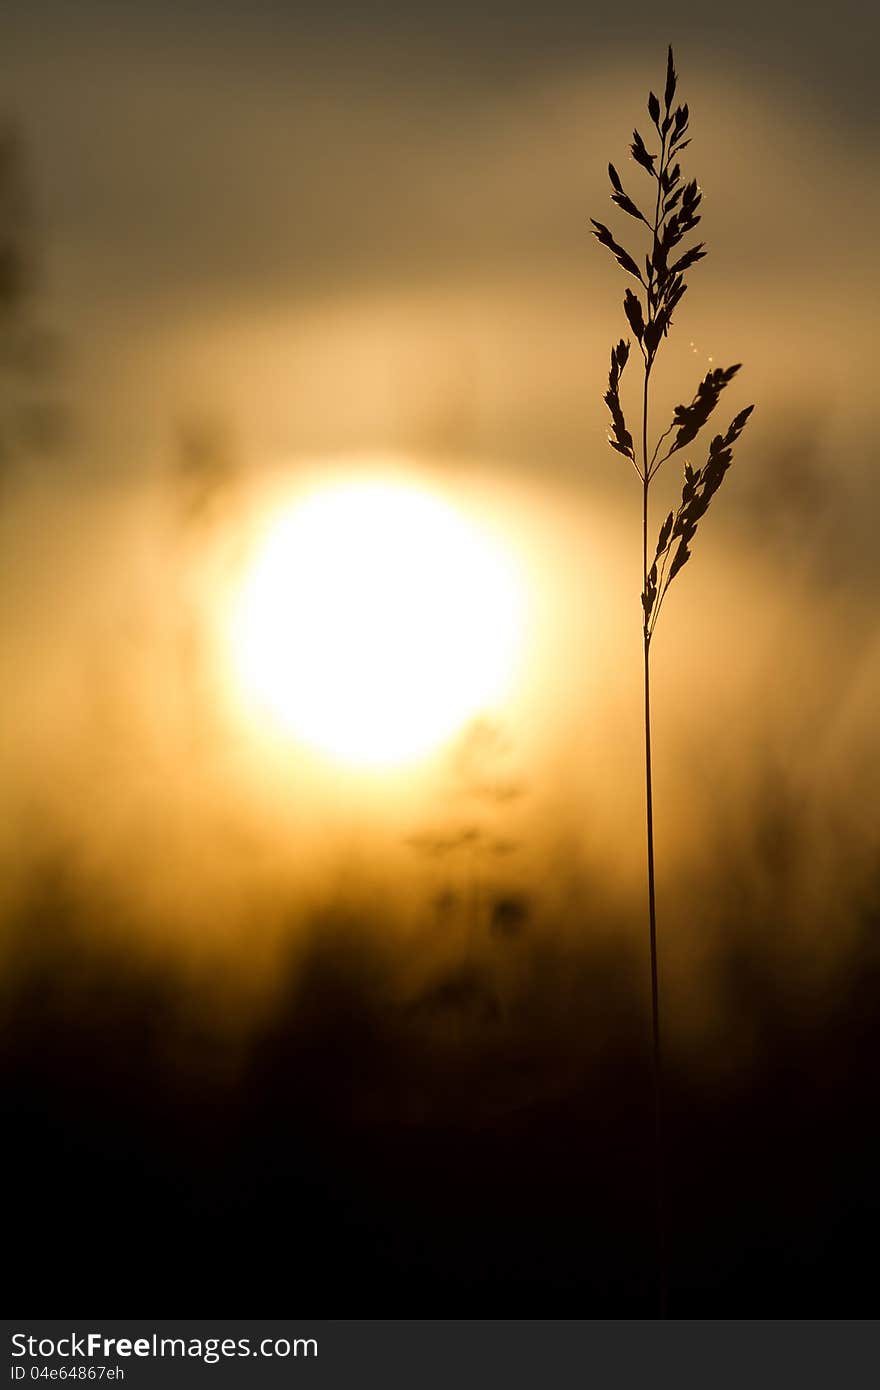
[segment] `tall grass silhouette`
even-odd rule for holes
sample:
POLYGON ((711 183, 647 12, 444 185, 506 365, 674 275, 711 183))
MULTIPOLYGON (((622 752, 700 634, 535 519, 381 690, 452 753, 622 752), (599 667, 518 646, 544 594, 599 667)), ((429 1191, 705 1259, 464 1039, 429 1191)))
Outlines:
POLYGON ((733 449, 754 407, 749 406, 736 415, 725 433, 712 437, 706 462, 698 468, 685 461, 681 502, 663 521, 649 566, 649 487, 666 461, 695 441, 742 364, 710 370, 700 383, 692 400, 675 408, 671 422, 649 449, 650 382, 659 351, 671 328, 673 315, 687 290, 684 274, 707 254, 702 241, 685 250, 680 245, 700 222, 701 191, 695 178, 685 183, 678 158, 690 143, 688 105, 675 105, 677 78, 671 45, 668 52, 663 104, 652 90, 646 106, 660 149, 652 154, 636 128, 629 148, 633 160, 653 182, 653 211, 646 215, 625 190, 614 164, 608 164, 613 204, 647 229, 650 248, 642 263, 616 241, 608 227, 592 218, 593 234, 640 287, 639 293, 627 287, 622 308, 643 360, 640 449, 627 426, 620 398, 621 380, 630 355, 630 340, 620 339, 612 349, 606 402, 611 416, 610 446, 631 463, 642 488, 642 612, 646 801, 647 875, 652 1009, 653 1077, 655 1125, 655 1195, 657 1222, 659 1311, 665 1316, 668 1293, 668 1266, 659 977, 656 914, 651 729, 650 650, 658 619, 671 584, 691 557, 691 546, 699 525, 732 462, 733 449))

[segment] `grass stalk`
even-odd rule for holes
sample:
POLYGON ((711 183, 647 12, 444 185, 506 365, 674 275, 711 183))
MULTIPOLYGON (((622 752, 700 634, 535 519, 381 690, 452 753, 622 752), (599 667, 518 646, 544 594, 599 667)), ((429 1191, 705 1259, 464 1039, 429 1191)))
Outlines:
POLYGON ((678 157, 690 143, 688 105, 674 105, 677 78, 671 46, 668 51, 663 104, 652 91, 646 105, 661 148, 653 155, 637 129, 629 149, 633 160, 656 184, 653 218, 649 219, 627 193, 613 164, 608 166, 614 204, 650 232, 650 249, 642 264, 616 240, 607 226, 593 219, 593 234, 640 287, 639 293, 626 289, 623 309, 644 361, 640 454, 626 423, 620 396, 621 379, 630 355, 631 342, 622 338, 612 347, 608 389, 604 398, 611 416, 610 446, 631 463, 642 484, 642 636, 643 640, 647 874, 652 1022, 652 1060, 654 1119, 654 1171, 658 1310, 661 1317, 667 1314, 669 1285, 663 1078, 661 1050, 659 966, 656 909, 651 724, 650 654, 658 617, 670 584, 691 557, 690 544, 732 461, 733 449, 754 407, 749 406, 735 417, 725 433, 712 438, 706 463, 697 468, 685 461, 681 501, 662 523, 654 556, 649 566, 649 487, 665 461, 695 440, 717 405, 721 394, 739 370, 739 365, 708 371, 690 403, 676 406, 671 423, 649 450, 649 414, 651 374, 660 349, 672 325, 672 318, 687 289, 683 274, 706 255, 703 242, 679 251, 680 243, 697 226, 702 195, 695 179, 684 184, 678 157))

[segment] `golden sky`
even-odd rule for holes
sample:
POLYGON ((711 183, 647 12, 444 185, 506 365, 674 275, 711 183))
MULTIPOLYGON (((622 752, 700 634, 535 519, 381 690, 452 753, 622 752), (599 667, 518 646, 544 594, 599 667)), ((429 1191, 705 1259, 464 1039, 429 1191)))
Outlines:
POLYGON ((708 259, 696 267, 657 381, 658 420, 715 364, 744 361, 732 410, 759 402, 700 553, 674 596, 657 649, 658 779, 670 816, 659 832, 666 873, 712 872, 710 822, 742 841, 745 858, 768 783, 808 809, 798 845, 815 874, 797 890, 832 896, 843 869, 858 881, 871 854, 864 813, 877 752, 869 696, 879 663, 872 603, 873 286, 878 183, 862 50, 822 16, 806 14, 795 43, 780 11, 756 6, 716 33, 686 5, 639 29, 637 10, 615 21, 563 6, 436 14, 386 11, 383 27, 335 10, 322 21, 234 7, 117 14, 94 4, 40 25, 23 6, 8 12, 3 101, 22 132, 41 282, 32 312, 57 333, 63 350, 57 388, 72 409, 76 440, 63 460, 10 467, 1 518, 6 570, 0 636, 9 682, 4 740, 7 858, 52 832, 78 846, 94 882, 137 882, 138 913, 199 920, 289 877, 319 885, 340 849, 375 835, 398 876, 411 835, 448 834, 485 814, 495 835, 528 847, 509 873, 533 887, 564 852, 628 904, 642 893, 638 743, 638 503, 630 473, 604 442, 607 346, 622 333, 621 282, 588 235, 589 216, 608 218, 606 162, 628 169, 626 142, 671 37, 694 128, 686 166, 701 181, 708 259), (529 789, 505 807, 462 784, 454 750, 380 794, 276 745, 269 753, 235 712, 222 651, 224 598, 253 560, 254 535, 291 480, 347 470, 357 479, 389 463, 503 537, 535 596, 523 681, 492 715, 504 731, 497 777, 529 789), (191 422, 214 433, 203 461, 208 504, 193 517, 184 466, 191 422), (202 866, 203 902, 190 900, 193 855, 202 866), (842 820, 846 847, 838 857, 825 831, 842 820))

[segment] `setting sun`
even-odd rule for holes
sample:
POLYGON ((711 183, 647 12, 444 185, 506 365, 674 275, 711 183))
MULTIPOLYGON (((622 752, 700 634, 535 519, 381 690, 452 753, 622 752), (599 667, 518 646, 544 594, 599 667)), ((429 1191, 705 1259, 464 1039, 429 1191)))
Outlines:
POLYGON ((235 670, 248 700, 288 734, 331 757, 354 765, 391 766, 421 757, 457 731, 471 717, 502 699, 512 686, 522 641, 525 595, 516 564, 499 542, 438 496, 415 485, 382 480, 358 481, 321 486, 276 516, 267 529, 234 607, 231 632, 235 670))

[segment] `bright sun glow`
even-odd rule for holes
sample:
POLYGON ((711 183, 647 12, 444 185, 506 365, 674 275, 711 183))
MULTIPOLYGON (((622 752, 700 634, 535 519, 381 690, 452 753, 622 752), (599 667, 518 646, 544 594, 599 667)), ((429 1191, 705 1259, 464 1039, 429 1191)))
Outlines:
POLYGON ((381 481, 356 481, 328 486, 307 495, 273 521, 235 604, 232 625, 234 663, 249 700, 297 739, 337 759, 357 765, 390 766, 416 759, 454 734, 469 718, 503 698, 512 684, 521 648, 524 608, 522 580, 514 562, 496 540, 436 496, 413 485, 381 481))

